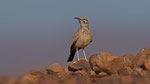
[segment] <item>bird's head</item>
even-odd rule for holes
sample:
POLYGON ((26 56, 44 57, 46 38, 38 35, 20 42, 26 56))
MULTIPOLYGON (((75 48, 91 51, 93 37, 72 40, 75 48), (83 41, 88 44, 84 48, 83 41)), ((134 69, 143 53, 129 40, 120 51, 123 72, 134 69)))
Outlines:
POLYGON ((76 17, 73 19, 77 19, 81 25, 87 25, 88 23, 88 21, 86 17, 76 17))

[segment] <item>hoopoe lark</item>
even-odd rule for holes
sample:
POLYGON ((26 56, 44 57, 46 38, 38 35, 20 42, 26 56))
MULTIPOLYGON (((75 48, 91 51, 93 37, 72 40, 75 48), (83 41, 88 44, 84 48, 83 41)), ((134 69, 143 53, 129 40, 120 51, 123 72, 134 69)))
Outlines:
POLYGON ((72 42, 72 44, 70 48, 70 53, 69 57, 67 61, 68 62, 72 61, 76 52, 78 53, 76 54, 77 56, 78 61, 80 59, 79 56, 78 50, 82 49, 83 51, 84 57, 87 61, 87 59, 84 49, 86 46, 92 42, 93 35, 92 34, 90 31, 88 21, 86 17, 79 17, 81 18, 77 17, 73 18, 78 20, 80 24, 80 28, 78 30, 74 35, 72 42))

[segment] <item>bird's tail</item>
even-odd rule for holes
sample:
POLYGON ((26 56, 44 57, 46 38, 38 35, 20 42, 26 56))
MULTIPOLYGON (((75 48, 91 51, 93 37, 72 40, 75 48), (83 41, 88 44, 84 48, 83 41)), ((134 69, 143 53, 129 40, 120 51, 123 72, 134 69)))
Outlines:
POLYGON ((70 53, 69 57, 67 61, 68 62, 72 61, 76 52, 75 44, 72 44, 70 49, 70 53))

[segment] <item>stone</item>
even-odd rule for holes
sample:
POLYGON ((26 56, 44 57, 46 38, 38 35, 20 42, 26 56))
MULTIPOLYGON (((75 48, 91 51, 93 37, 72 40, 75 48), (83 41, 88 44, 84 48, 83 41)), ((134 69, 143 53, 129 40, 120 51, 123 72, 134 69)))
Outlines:
POLYGON ((93 54, 95 55, 90 56, 89 61, 91 69, 97 74, 100 74, 98 73, 102 72, 102 68, 101 70, 97 64, 99 60, 98 61, 99 55, 97 54, 93 54))
POLYGON ((48 71, 48 74, 56 75, 54 74, 60 75, 64 75, 66 72, 62 65, 61 65, 58 63, 53 63, 55 64, 51 64, 46 70, 48 71))
POLYGON ((90 74, 91 69, 89 63, 89 62, 84 59, 80 59, 79 61, 76 61, 72 63, 68 66, 68 70, 73 72, 80 71, 84 71, 88 74, 90 74))
POLYGON ((0 76, 0 84, 7 84, 9 79, 8 77, 4 76, 0 76))
POLYGON ((129 76, 124 76, 116 75, 112 75, 110 76, 104 77, 97 80, 95 84, 138 84, 133 82, 133 78, 129 76))
POLYGON ((134 56, 131 54, 124 54, 126 55, 121 56, 125 58, 125 60, 129 67, 132 67, 132 63, 135 57, 136 56, 134 56))
POLYGON ((135 56, 134 56, 131 54, 126 54, 122 56, 127 58, 132 62, 134 60, 135 56))
POLYGON ((100 54, 96 54, 92 55, 89 59, 89 62, 92 70, 97 74, 101 72, 106 72, 106 73, 110 72, 111 68, 111 64, 113 59, 117 58, 118 56, 105 52, 101 52, 100 54))
POLYGON ((100 77, 108 76, 108 74, 104 72, 101 72, 97 75, 100 77))
POLYGON ((82 75, 78 73, 76 73, 80 71, 72 72, 71 71, 67 74, 65 75, 67 76, 64 76, 62 84, 92 84, 92 82, 88 75, 87 74, 83 75, 82 75))
POLYGON ((118 74, 123 76, 127 76, 131 74, 133 71, 130 67, 128 67, 123 69, 122 69, 118 71, 118 74))
POLYGON ((32 82, 37 83, 39 79, 40 80, 44 80, 44 75, 40 73, 36 73, 32 74, 26 74, 22 79, 22 81, 27 82, 32 82))
POLYGON ((112 74, 119 74, 117 73, 121 70, 123 70, 128 67, 128 61, 124 58, 126 57, 123 57, 119 56, 119 57, 112 60, 110 64, 110 70, 107 71, 107 73, 112 74))
POLYGON ((150 71, 150 60, 145 60, 144 63, 144 68, 149 71, 150 71))
POLYGON ((132 69, 133 71, 131 74, 132 77, 136 77, 140 78, 143 77, 144 73, 143 74, 144 70, 140 67, 135 67, 132 69))
POLYGON ((133 63, 132 67, 142 67, 144 64, 145 59, 150 58, 150 48, 146 47, 142 49, 141 49, 139 53, 138 53, 133 61, 133 63))
POLYGON ((58 79, 54 78, 53 77, 49 75, 50 76, 46 76, 44 80, 39 81, 39 84, 60 84, 60 81, 58 79))

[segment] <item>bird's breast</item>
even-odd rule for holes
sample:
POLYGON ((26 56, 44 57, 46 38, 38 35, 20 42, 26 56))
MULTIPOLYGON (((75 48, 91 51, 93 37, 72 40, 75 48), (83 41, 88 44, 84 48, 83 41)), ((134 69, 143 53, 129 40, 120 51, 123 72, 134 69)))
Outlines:
POLYGON ((84 48, 91 42, 92 38, 90 35, 91 34, 86 33, 82 33, 79 37, 77 41, 75 46, 78 48, 84 48))

